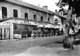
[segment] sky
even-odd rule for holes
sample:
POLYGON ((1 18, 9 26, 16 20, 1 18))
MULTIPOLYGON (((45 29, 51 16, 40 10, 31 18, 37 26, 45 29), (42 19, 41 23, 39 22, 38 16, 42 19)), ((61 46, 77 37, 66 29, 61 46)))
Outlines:
POLYGON ((43 6, 47 5, 48 6, 48 10, 55 11, 56 8, 58 11, 59 8, 54 4, 60 0, 21 0, 23 1, 34 5, 42 7, 43 6))

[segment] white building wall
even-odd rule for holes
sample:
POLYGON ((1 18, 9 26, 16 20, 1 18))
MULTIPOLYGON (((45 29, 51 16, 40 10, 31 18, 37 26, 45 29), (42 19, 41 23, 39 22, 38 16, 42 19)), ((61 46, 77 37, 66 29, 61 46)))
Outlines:
POLYGON ((14 5, 7 3, 5 3, 1 2, 0 5, 0 9, 1 13, 0 11, 1 16, 0 14, 1 17, 0 18, 2 18, 2 11, 1 7, 7 7, 7 13, 8 11, 7 15, 8 19, 9 17, 13 17, 13 9, 19 10, 18 11, 18 17, 21 18, 21 7, 14 5))
POLYGON ((43 16, 44 20, 43 18, 43 21, 48 21, 48 17, 50 17, 50 19, 52 19, 49 14, 47 16, 47 13, 42 12, 31 9, 23 7, 9 3, 0 2, 0 19, 2 19, 2 11, 1 7, 7 7, 7 13, 8 11, 7 15, 8 19, 9 17, 13 17, 13 9, 17 9, 18 11, 18 18, 20 18, 24 19, 24 14, 25 12, 28 13, 28 18, 32 20, 34 20, 33 17, 33 15, 37 15, 37 21, 40 21, 41 20, 41 16, 43 16))

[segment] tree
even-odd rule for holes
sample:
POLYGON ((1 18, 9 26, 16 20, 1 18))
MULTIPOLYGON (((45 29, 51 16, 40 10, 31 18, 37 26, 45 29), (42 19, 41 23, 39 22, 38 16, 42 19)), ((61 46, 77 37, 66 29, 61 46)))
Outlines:
POLYGON ((67 21, 69 21, 67 23, 69 24, 68 31, 68 35, 69 33, 69 28, 72 27, 72 23, 73 25, 72 20, 73 20, 72 17, 73 12, 74 13, 78 16, 76 17, 80 16, 80 0, 59 0, 59 3, 58 1, 57 6, 61 8, 67 5, 69 5, 67 17, 67 21))
POLYGON ((80 0, 59 0, 59 3, 58 1, 57 6, 61 7, 60 8, 66 5, 70 5, 69 6, 68 10, 72 10, 72 13, 76 13, 78 17, 80 14, 80 0))

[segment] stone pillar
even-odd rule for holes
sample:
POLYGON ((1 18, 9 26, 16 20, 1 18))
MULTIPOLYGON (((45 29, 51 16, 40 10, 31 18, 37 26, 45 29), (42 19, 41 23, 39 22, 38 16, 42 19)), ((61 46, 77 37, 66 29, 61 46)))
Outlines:
POLYGON ((10 24, 10 39, 13 40, 14 33, 13 24, 10 24))
POLYGON ((6 38, 4 36, 4 28, 2 28, 2 39, 6 38))

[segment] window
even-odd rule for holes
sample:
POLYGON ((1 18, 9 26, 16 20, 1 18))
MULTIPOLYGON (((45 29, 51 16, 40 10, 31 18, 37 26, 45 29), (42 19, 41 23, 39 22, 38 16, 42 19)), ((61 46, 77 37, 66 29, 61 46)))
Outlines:
POLYGON ((28 19, 28 13, 25 13, 25 19, 28 19))
POLYGON ((35 21, 36 19, 37 21, 37 16, 36 15, 33 16, 35 21))
POLYGON ((2 7, 2 18, 6 18, 7 16, 7 8, 6 7, 2 7))
POLYGON ((18 12, 15 8, 13 11, 13 15, 14 17, 18 17, 18 12))
POLYGON ((54 24, 57 25, 58 25, 58 19, 55 19, 54 24))
POLYGON ((43 16, 41 16, 41 21, 43 21, 43 16))
POLYGON ((48 18, 48 21, 50 21, 50 18, 48 18))

